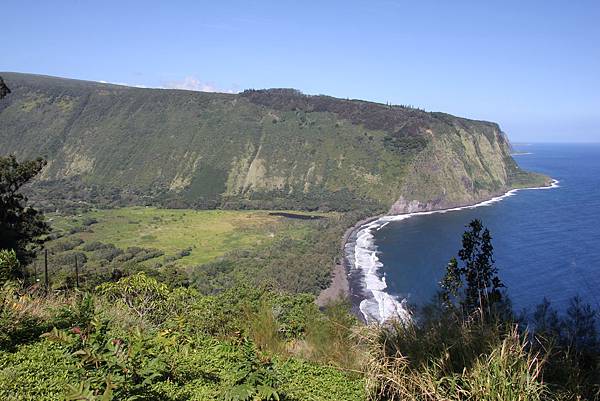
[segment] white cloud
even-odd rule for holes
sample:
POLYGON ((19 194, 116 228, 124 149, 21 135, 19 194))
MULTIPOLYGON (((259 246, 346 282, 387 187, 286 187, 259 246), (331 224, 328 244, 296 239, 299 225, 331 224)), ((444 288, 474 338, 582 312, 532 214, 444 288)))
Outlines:
POLYGON ((171 81, 165 83, 161 86, 150 86, 139 84, 132 84, 121 82, 113 82, 102 80, 98 81, 99 83, 116 85, 129 87, 140 88, 171 89, 177 89, 194 91, 207 92, 232 93, 237 93, 240 91, 238 85, 234 85, 227 89, 221 88, 212 82, 202 81, 193 76, 188 76, 183 79, 171 81))
POLYGON ((208 92, 235 93, 236 91, 232 89, 225 89, 217 87, 214 83, 210 82, 206 82, 199 79, 193 76, 188 76, 181 80, 168 82, 164 86, 164 88, 171 89, 178 89, 195 91, 208 92))
POLYGON ((106 84, 123 86, 130 87, 140 87, 142 86, 127 84, 129 83, 117 82, 112 82, 101 80, 100 79, 99 83, 106 84))

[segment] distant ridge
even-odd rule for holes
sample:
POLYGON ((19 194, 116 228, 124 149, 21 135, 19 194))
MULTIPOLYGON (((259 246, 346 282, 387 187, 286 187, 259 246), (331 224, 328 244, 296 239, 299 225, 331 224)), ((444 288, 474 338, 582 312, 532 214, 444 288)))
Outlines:
POLYGON ((363 208, 399 213, 469 204, 491 197, 514 187, 544 184, 548 178, 520 170, 510 155, 510 144, 496 123, 466 119, 403 106, 393 106, 358 100, 345 100, 321 95, 309 96, 292 89, 248 90, 238 94, 214 93, 169 89, 142 88, 4 71, 1 75, 12 92, 0 102, 0 142, 2 154, 15 153, 19 158, 46 157, 49 162, 34 190, 50 209, 68 202, 91 202, 114 205, 131 204, 159 204, 176 207, 270 208, 340 210, 363 208))

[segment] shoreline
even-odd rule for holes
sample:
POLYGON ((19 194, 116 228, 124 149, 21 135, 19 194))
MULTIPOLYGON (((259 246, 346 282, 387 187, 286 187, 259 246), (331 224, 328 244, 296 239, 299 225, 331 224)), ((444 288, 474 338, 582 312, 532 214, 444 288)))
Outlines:
MULTIPOLYGON (((334 267, 332 281, 329 287, 321 291, 316 301, 321 308, 329 301, 337 299, 341 296, 350 300, 352 313, 364 323, 368 320, 360 305, 368 299, 364 291, 370 291, 365 282, 366 274, 363 268, 357 268, 355 261, 351 261, 348 256, 349 246, 356 250, 356 238, 359 232, 367 226, 381 219, 382 224, 378 228, 392 221, 399 221, 416 216, 450 212, 490 205, 514 195, 519 191, 526 190, 540 190, 558 188, 559 180, 552 179, 547 185, 538 187, 513 188, 503 193, 483 199, 477 202, 440 208, 393 215, 383 214, 366 218, 361 220, 345 231, 341 244, 342 258, 334 267)), ((369 231, 376 227, 371 225, 369 231)), ((377 250, 373 250, 373 257, 377 250)), ((402 303, 398 303, 399 308, 402 303)))
POLYGON ((341 298, 352 298, 352 294, 349 276, 351 266, 350 265, 346 253, 346 246, 350 237, 358 231, 362 226, 385 216, 383 213, 378 215, 365 218, 359 221, 345 231, 341 241, 340 249, 342 254, 340 260, 337 262, 332 270, 332 280, 330 285, 321 291, 315 301, 317 305, 321 308, 328 304, 329 302, 337 300, 341 298))

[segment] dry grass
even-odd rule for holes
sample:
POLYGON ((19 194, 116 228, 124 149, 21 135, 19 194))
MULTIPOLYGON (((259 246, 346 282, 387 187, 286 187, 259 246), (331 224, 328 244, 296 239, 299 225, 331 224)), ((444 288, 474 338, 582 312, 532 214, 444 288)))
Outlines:
POLYGON ((5 316, 10 315, 15 325, 24 320, 34 318, 41 320, 49 320, 59 309, 73 306, 76 301, 76 294, 72 293, 66 295, 62 293, 51 293, 46 294, 42 287, 38 286, 31 287, 24 293, 17 282, 7 281, 0 290, 0 299, 2 312, 5 316))
MULTIPOLYGON (((446 342, 442 352, 425 353, 426 357, 418 361, 408 356, 413 350, 404 349, 405 345, 421 342, 424 346, 436 336, 428 338, 413 327, 394 324, 380 327, 371 326, 361 330, 360 336, 368 348, 369 360, 365 368, 368 391, 372 400, 448 400, 533 401, 548 399, 546 386, 541 379, 541 371, 546 359, 537 353, 530 351, 526 336, 519 333, 516 326, 495 340, 490 337, 490 348, 471 349, 463 355, 456 355, 457 352, 464 352, 464 347, 454 347, 452 337, 446 342), (467 361, 461 371, 457 371, 453 359, 467 361), (471 354, 480 354, 470 362, 471 354)), ((479 348, 478 343, 473 343, 473 348, 479 348)), ((462 327, 460 331, 466 331, 468 327, 462 327)))

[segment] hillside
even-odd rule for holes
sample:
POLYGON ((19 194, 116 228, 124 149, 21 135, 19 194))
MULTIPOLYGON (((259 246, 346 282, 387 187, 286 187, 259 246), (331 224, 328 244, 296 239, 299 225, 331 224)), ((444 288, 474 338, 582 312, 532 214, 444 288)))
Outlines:
POLYGON ((73 202, 88 201, 113 205, 154 204, 175 207, 273 208, 347 210, 359 207, 398 213, 472 203, 518 186, 543 184, 547 178, 521 171, 509 154, 510 145, 497 124, 460 118, 441 113, 430 113, 418 109, 322 96, 308 96, 291 89, 251 90, 238 94, 204 93, 178 90, 146 89, 18 73, 0 73, 12 93, 0 102, 0 154, 14 153, 21 159, 43 156, 49 161, 34 191, 48 208, 56 208, 65 197, 73 202))

